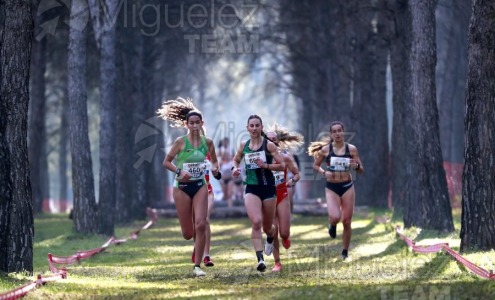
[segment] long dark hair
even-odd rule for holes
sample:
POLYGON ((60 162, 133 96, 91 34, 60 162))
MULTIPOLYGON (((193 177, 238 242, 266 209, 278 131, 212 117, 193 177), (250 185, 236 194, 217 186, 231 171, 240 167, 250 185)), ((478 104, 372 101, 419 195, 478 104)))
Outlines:
MULTIPOLYGON (((253 119, 257 119, 259 120, 261 125, 263 125, 263 121, 262 121, 261 117, 255 114, 248 116, 247 124, 248 122, 249 124, 249 121, 253 119)), ((266 133, 262 130, 261 132, 261 136, 266 139, 270 141, 275 144, 275 142, 269 138, 267 137, 266 133)))

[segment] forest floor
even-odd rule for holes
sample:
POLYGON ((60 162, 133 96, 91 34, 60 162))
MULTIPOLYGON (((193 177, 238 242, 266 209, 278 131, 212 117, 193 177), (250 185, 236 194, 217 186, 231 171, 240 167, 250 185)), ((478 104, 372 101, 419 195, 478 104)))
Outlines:
MULTIPOLYGON (((266 257, 267 271, 263 273, 256 271, 256 260, 250 238, 250 225, 247 218, 211 219, 212 247, 210 252, 215 267, 202 267, 207 273, 206 277, 196 278, 192 275, 191 253, 194 244, 182 238, 177 218, 160 218, 153 227, 141 231, 136 239, 129 238, 130 233, 144 225, 146 221, 138 222, 116 228, 116 239, 129 239, 119 245, 111 244, 105 251, 67 267, 67 278, 47 283, 27 293, 26 299, 277 299, 495 299, 495 285, 493 281, 476 275, 443 251, 436 253, 414 253, 397 234, 395 228, 402 224, 389 221, 391 213, 387 210, 364 208, 356 211, 353 223, 353 234, 349 260, 341 260, 341 245, 342 225, 337 226, 337 239, 329 239, 326 216, 310 216, 294 215, 291 231, 292 246, 289 250, 281 248, 282 273, 272 273, 273 256, 266 257)), ((43 214, 35 218, 34 275, 49 276, 48 252, 59 256, 70 256, 80 251, 98 248, 109 239, 105 236, 88 236, 72 233, 72 221, 66 215, 43 214)), ((460 212, 456 210, 454 214, 456 231, 451 233, 441 233, 413 228, 405 230, 403 234, 416 242, 416 245, 430 245, 446 241, 455 252, 459 250, 460 212)), ((0 294, 36 280, 36 276, 25 274, 0 275, 0 294)), ((494 269, 495 251, 462 254, 464 258, 487 270, 494 269)))

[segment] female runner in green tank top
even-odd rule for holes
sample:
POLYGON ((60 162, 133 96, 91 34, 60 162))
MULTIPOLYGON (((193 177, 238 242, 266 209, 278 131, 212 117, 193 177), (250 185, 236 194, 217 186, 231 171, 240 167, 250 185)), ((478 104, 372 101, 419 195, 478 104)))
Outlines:
MULTIPOLYGON (((170 100, 164 103, 157 113, 164 119, 175 122, 176 126, 185 126, 188 130, 187 134, 176 139, 164 160, 163 164, 166 169, 175 173, 176 178, 173 190, 173 196, 182 232, 184 239, 189 240, 195 236, 194 248, 197 253, 203 253, 206 239, 205 234, 206 230, 208 203, 208 191, 204 176, 205 172, 205 157, 209 153, 212 166, 211 171, 215 178, 220 178, 220 174, 213 141, 209 138, 202 135, 203 118, 201 113, 196 109, 190 99, 183 99, 179 97, 175 100, 170 100)), ((207 275, 200 267, 202 256, 197 254, 194 263, 193 274, 198 277, 207 275)))
POLYGON ((239 165, 243 157, 245 162, 245 178, 243 183, 246 185, 244 198, 246 211, 251 222, 251 237, 258 261, 257 270, 263 272, 267 269, 263 256, 262 234, 261 228, 267 236, 267 240, 265 244, 265 254, 269 256, 273 252, 274 231, 274 227, 273 223, 275 214, 276 204, 276 190, 274 177, 272 171, 283 171, 285 167, 284 160, 275 144, 267 139, 263 129, 262 121, 260 117, 256 115, 252 115, 248 118, 247 129, 250 135, 250 139, 241 143, 235 156, 233 162, 233 175, 236 179, 241 173, 239 165))

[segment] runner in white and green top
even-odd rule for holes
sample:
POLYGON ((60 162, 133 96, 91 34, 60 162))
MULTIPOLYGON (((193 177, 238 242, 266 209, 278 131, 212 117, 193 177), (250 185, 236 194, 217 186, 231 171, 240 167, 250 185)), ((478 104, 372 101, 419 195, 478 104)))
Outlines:
MULTIPOLYGON (((166 120, 174 122, 178 126, 186 127, 188 131, 187 135, 177 138, 167 154, 163 163, 164 167, 176 175, 176 183, 173 189, 173 197, 183 236, 187 241, 194 237, 194 248, 197 253, 204 253, 206 242, 206 236, 208 201, 208 189, 204 178, 205 172, 205 157, 209 153, 211 164, 211 172, 216 179, 221 177, 218 167, 218 163, 213 140, 204 136, 202 128, 204 124, 202 115, 194 106, 191 99, 179 99, 166 101, 158 111, 159 116, 166 120)), ((205 276, 206 274, 200 267, 203 255, 197 255, 193 258, 194 262, 193 272, 194 276, 205 276)))
POLYGON ((273 223, 276 205, 275 196, 275 183, 272 171, 283 171, 285 167, 284 161, 277 148, 273 142, 269 141, 263 131, 262 119, 258 115, 253 115, 248 118, 247 130, 250 132, 250 139, 241 143, 234 158, 232 170, 233 170, 233 175, 236 179, 240 174, 239 164, 244 157, 246 165, 246 174, 244 184, 246 184, 244 199, 247 214, 251 222, 251 237, 258 261, 257 270, 263 273, 266 269, 266 265, 263 257, 262 228, 267 236, 264 251, 267 256, 271 255, 273 248, 273 240, 274 228, 273 223))

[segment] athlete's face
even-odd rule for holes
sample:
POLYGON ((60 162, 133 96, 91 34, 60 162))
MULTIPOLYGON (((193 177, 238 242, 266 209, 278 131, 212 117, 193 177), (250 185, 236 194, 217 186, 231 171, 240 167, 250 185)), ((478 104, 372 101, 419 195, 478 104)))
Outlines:
POLYGON ((260 135, 263 128, 263 127, 260 120, 256 118, 253 118, 248 121, 247 127, 246 127, 252 137, 256 137, 260 135))
POLYGON ((278 143, 277 135, 273 132, 267 132, 266 135, 268 138, 269 139, 273 142, 276 143, 278 143))
POLYGON ((334 124, 330 129, 330 133, 333 140, 338 142, 343 141, 344 137, 344 130, 341 124, 334 124))
POLYGON ((201 127, 203 126, 203 122, 200 117, 196 115, 193 115, 189 117, 187 121, 187 126, 190 131, 195 134, 200 133, 201 127))

